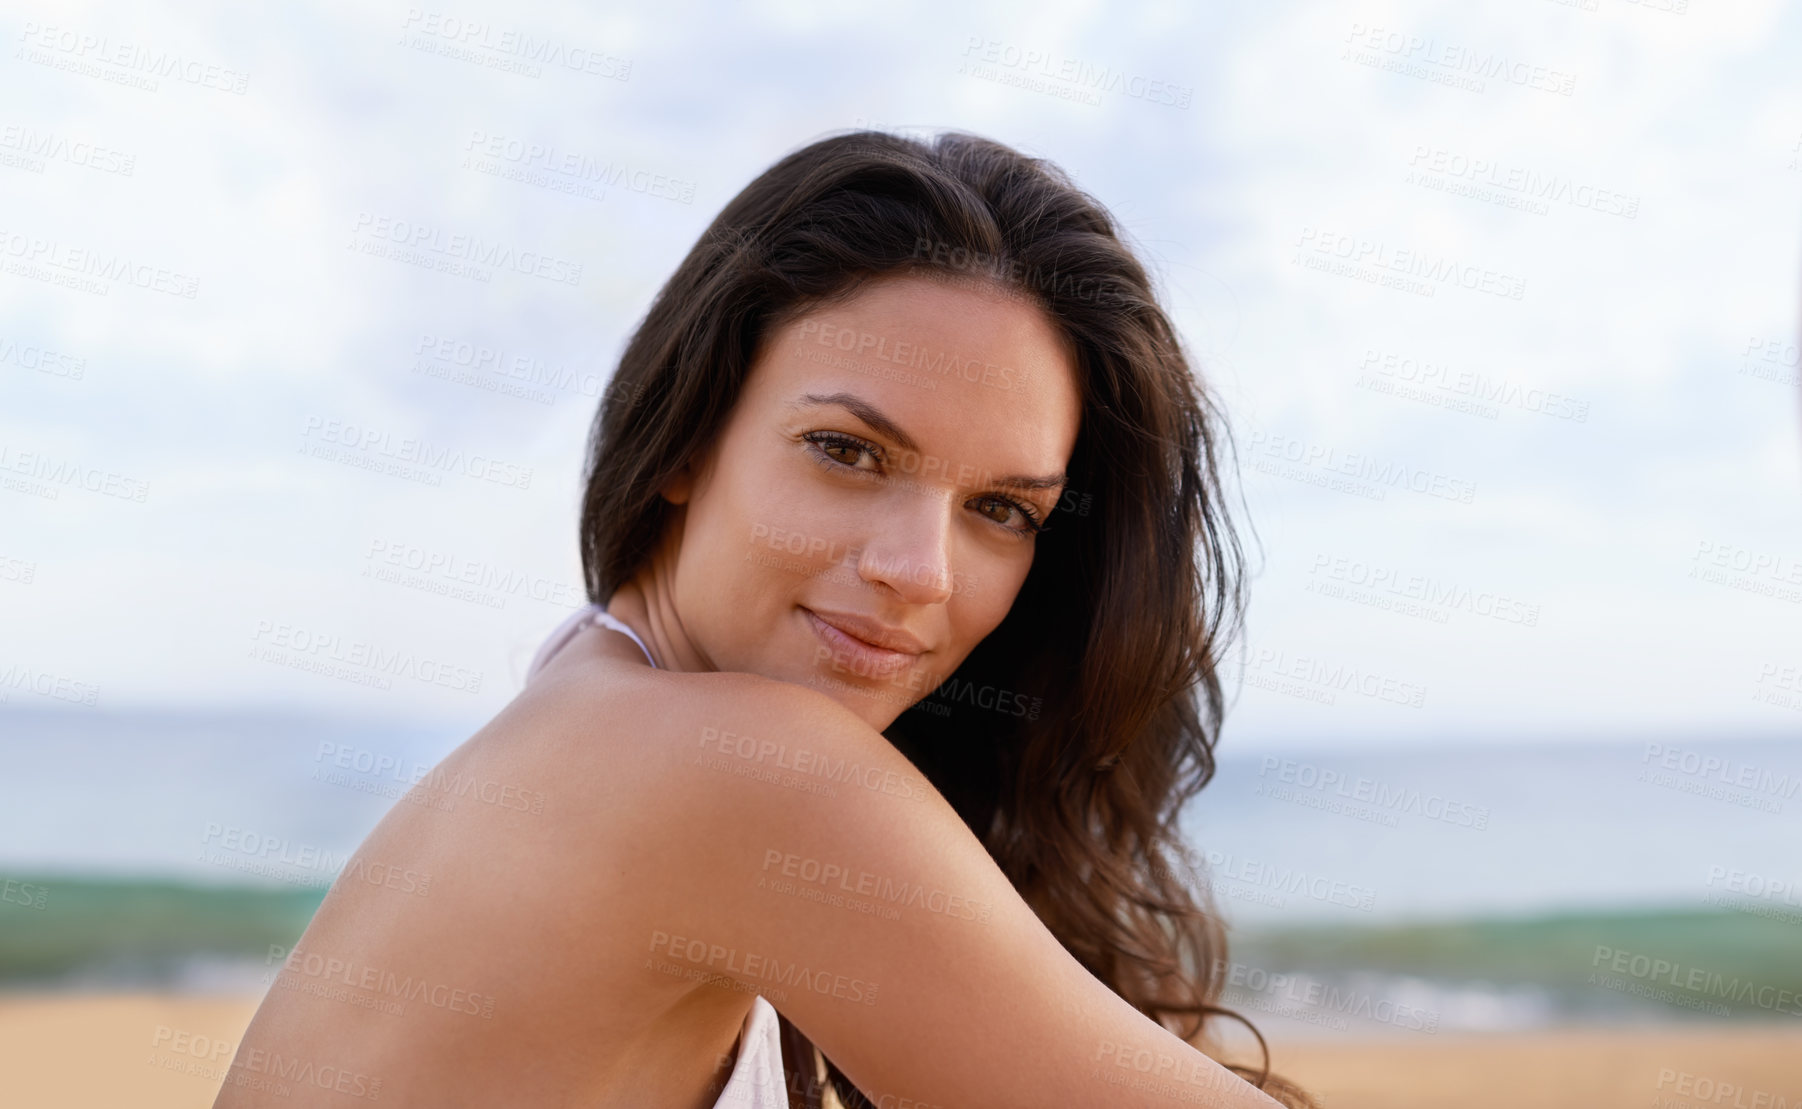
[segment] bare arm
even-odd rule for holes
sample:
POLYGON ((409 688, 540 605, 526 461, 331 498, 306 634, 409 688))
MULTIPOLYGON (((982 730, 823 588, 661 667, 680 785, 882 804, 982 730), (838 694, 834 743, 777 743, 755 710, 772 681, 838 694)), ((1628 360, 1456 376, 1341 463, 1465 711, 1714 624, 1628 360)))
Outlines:
POLYGON ((634 859, 636 886, 651 892, 637 925, 647 973, 716 977, 723 986, 762 993, 881 1105, 941 1106, 1250 1107, 1276 1103, 1132 1007, 1075 961, 1030 909, 950 806, 882 736, 830 698, 798 686, 746 676, 719 695, 672 707, 646 743, 671 764, 652 805, 665 814, 656 846, 634 859))

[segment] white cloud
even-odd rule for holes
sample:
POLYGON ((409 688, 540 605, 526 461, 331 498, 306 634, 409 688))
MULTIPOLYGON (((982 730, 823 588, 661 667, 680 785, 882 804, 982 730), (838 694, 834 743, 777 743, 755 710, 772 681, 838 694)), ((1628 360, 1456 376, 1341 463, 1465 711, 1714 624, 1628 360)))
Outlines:
POLYGON ((1699 542, 1802 560, 1797 387, 1744 371, 1750 338, 1796 343, 1802 95, 1794 76, 1799 14, 1781 4, 1692 5, 1682 15, 1606 0, 1595 10, 1525 0, 1502 11, 1398 0, 1357 10, 1294 3, 1199 15, 1182 5, 1036 11, 985 4, 873 15, 795 4, 604 13, 576 3, 513 8, 327 5, 251 21, 238 9, 92 3, 19 14, 0 27, 12 51, 30 22, 143 44, 249 73, 243 96, 166 77, 154 93, 25 60, 0 70, 0 126, 132 154, 130 177, 52 160, 40 172, 0 165, 0 231, 127 255, 197 279, 193 300, 116 284, 104 297, 0 273, 0 342, 46 346, 86 360, 80 381, 0 363, 0 443, 149 481, 144 504, 68 489, 56 500, 0 490, 0 553, 41 567, 29 588, 0 583, 8 654, 96 680, 113 703, 275 701, 479 719, 510 697, 518 664, 564 610, 524 596, 491 610, 365 579, 373 542, 403 542, 553 582, 575 582, 575 485, 592 394, 656 289, 725 199, 781 154, 855 120, 972 129, 1054 159, 1117 213, 1164 282, 1173 311, 1240 428, 1475 486, 1470 504, 1391 487, 1380 501, 1253 471, 1244 479, 1270 564, 1255 586, 1250 645, 1356 663, 1431 691, 1418 710, 1357 696, 1330 706, 1248 689, 1232 726, 1245 735, 1444 736, 1564 723, 1604 733, 1656 724, 1777 731, 1795 720, 1747 695, 1762 659, 1794 658, 1797 605, 1688 576, 1699 542), (435 648, 485 674, 479 696, 413 684, 382 693, 249 658, 258 620, 299 622, 377 644, 435 648), (436 488, 302 455, 303 431, 315 417, 440 441, 535 469, 529 491, 449 476, 436 488), (1323 553, 1530 599, 1545 611, 1532 629, 1458 612, 1442 625, 1304 589, 1323 553), (350 246, 362 212, 581 262, 579 286, 501 272, 482 283, 360 254, 350 246), (598 202, 463 167, 478 132, 693 183, 691 204, 612 186, 598 202), (1294 264, 1306 229, 1525 281, 1519 301, 1442 284, 1423 297, 1294 264), (505 51, 474 49, 472 62, 407 46, 416 7, 631 61, 629 81, 550 67, 537 79, 496 70, 505 51), (1092 105, 958 72, 975 39, 1190 89, 1186 110, 1114 93, 1092 105), (465 339, 567 371, 573 384, 527 400, 409 372, 424 335, 465 339), (1505 395, 1492 418, 1449 409, 1463 394, 1429 384, 1412 397, 1359 385, 1391 355, 1482 377, 1505 395), (1553 196, 1543 214, 1456 194, 1459 188, 1522 199, 1508 175, 1634 200, 1632 220, 1553 196), (1570 96, 1490 75, 1478 93, 1443 82, 1491 53, 1575 77, 1570 96), (1534 409, 1550 393, 1587 407, 1582 421, 1534 409), (1353 24, 1421 40, 1397 54, 1353 24))

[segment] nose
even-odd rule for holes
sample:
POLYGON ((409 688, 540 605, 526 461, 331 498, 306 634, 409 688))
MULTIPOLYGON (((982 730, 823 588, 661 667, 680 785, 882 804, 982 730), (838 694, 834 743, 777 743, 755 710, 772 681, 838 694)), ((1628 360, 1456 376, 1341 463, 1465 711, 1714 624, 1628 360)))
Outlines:
POLYGON ((955 497, 945 491, 913 489, 910 495, 894 497, 883 517, 883 524, 862 548, 857 569, 861 579, 892 589, 901 601, 911 604, 941 604, 954 593, 950 554, 955 497))

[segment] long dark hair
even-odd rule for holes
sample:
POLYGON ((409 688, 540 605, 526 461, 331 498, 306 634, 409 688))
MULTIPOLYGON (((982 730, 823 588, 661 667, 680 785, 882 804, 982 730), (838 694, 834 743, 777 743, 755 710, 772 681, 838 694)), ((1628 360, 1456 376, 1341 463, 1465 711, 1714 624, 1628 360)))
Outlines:
MULTIPOLYGON (((669 506, 657 492, 723 428, 763 339, 774 326, 880 277, 908 273, 979 279, 1036 302, 1073 347, 1083 411, 1065 496, 1036 544, 1033 564, 1007 617, 936 691, 894 721, 884 734, 948 799, 1046 926, 1087 969, 1136 1008, 1189 1042, 1206 1034, 1209 1017, 1244 1019, 1219 1006, 1225 933, 1176 827, 1181 808, 1211 779, 1224 702, 1216 665, 1243 612, 1242 551, 1224 507, 1217 465, 1226 448, 1221 416, 1190 368, 1147 275, 1104 210, 1053 165, 978 136, 950 131, 927 141, 862 130, 820 140, 783 158, 729 201, 662 289, 629 342, 591 430, 580 531, 587 596, 603 604, 659 544, 669 506)), ((789 1089, 810 1109, 821 1105, 820 1068, 845 1107, 871 1104, 786 1018, 781 1022, 789 1089)), ((1312 1105, 1307 1096, 1269 1073, 1267 1049, 1262 1066, 1233 1068, 1290 1105, 1312 1105)))

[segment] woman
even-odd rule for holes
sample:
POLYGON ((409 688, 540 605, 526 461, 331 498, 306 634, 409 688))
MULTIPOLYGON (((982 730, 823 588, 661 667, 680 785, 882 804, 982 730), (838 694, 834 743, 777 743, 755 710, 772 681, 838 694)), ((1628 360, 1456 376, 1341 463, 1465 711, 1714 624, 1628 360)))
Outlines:
MULTIPOLYGON (((628 346, 591 438, 580 540, 590 605, 544 643, 521 694, 385 816, 322 905, 251 1024, 217 1106, 261 1105, 273 1074, 320 1101, 371 1091, 409 1103, 619 1106, 1254 1106, 1275 1102, 1192 1046, 1215 1014, 1224 941, 1180 849, 1176 812, 1208 780, 1222 701, 1215 660, 1238 615, 1238 550, 1219 504, 1213 416, 1138 265, 1103 212, 1050 166, 967 134, 926 143, 863 131, 819 141, 779 161, 726 206, 658 296, 628 346), (423 897, 366 878, 399 866, 431 877, 423 897)), ((1308 1103, 1261 1067, 1240 1069, 1268 1092, 1308 1103)))

